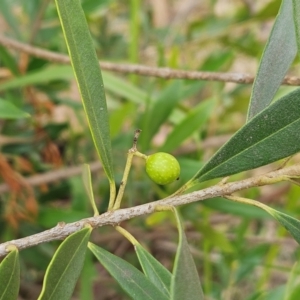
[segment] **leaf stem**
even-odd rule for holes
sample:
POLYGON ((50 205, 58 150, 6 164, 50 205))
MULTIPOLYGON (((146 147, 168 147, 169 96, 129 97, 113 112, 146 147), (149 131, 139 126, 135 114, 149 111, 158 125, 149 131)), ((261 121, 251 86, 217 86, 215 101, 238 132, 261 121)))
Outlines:
POLYGON ((187 182, 172 194, 166 198, 169 198, 179 195, 183 194, 184 192, 195 185, 199 183, 199 182, 194 181, 193 178, 187 182))
POLYGON ((115 182, 116 181, 113 180, 109 181, 110 185, 110 196, 108 209, 109 211, 112 210, 115 202, 116 196, 116 187, 115 182))
POLYGON ((124 193, 128 178, 132 163, 133 156, 137 156, 147 160, 147 156, 137 151, 137 142, 139 135, 141 131, 140 129, 136 129, 134 134, 133 145, 131 149, 130 148, 127 155, 127 159, 123 176, 120 186, 115 203, 110 208, 110 210, 116 210, 120 208, 121 203, 124 193))
POLYGON ((83 172, 82 177, 84 185, 85 188, 87 193, 90 200, 90 202, 94 212, 94 216, 100 215, 96 204, 95 201, 93 192, 91 174, 90 167, 88 164, 84 164, 83 167, 83 172))
POLYGON ((135 246, 135 245, 139 245, 140 243, 125 229, 120 226, 116 226, 115 229, 120 233, 129 241, 135 246))
POLYGON ((232 195, 228 195, 223 197, 229 200, 241 203, 250 205, 259 207, 260 208, 265 209, 266 207, 267 206, 255 200, 250 199, 237 196, 232 195))
POLYGON ((122 180, 120 186, 115 203, 113 206, 113 210, 119 209, 120 207, 123 196, 127 182, 128 177, 132 162, 133 156, 134 156, 134 152, 130 151, 131 149, 128 152, 126 164, 122 180))

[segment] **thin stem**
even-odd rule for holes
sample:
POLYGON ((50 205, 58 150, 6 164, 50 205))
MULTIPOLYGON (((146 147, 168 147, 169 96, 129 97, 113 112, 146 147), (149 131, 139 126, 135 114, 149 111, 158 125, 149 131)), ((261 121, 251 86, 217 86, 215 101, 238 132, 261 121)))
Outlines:
POLYGON ((112 210, 115 202, 116 196, 116 186, 114 181, 110 181, 110 196, 108 209, 109 211, 112 210))
MULTIPOLYGON (((44 243, 56 240, 61 240, 84 227, 88 223, 94 228, 107 225, 111 225, 116 226, 122 222, 138 216, 147 215, 157 211, 157 207, 174 206, 183 205, 194 202, 219 197, 227 197, 231 200, 234 200, 231 195, 236 192, 258 186, 269 185, 271 178, 284 178, 282 175, 288 176, 290 178, 297 178, 300 174, 300 163, 286 168, 270 172, 266 174, 257 176, 234 182, 230 182, 223 185, 217 185, 184 195, 174 197, 155 201, 133 207, 107 212, 98 216, 84 219, 68 224, 61 222, 51 229, 23 238, 10 241, 0 244, 0 257, 7 255, 7 250, 10 245, 14 245, 20 250, 44 243)), ((256 205, 262 208, 263 207, 262 203, 247 199, 247 201, 242 201, 243 203, 256 205)))
POLYGON ((99 214, 99 212, 97 206, 95 202, 92 185, 92 181, 90 168, 88 164, 84 164, 83 168, 83 172, 82 177, 84 185, 90 201, 92 207, 94 212, 94 216, 100 215, 99 214))
POLYGON ((265 205, 257 201, 250 199, 237 196, 231 195, 227 195, 223 197, 225 198, 232 201, 241 203, 250 205, 259 207, 260 208, 264 209, 265 205))
POLYGON ((134 153, 134 157, 135 156, 142 158, 146 160, 148 156, 138 151, 135 151, 134 153))
POLYGON ((155 210, 156 212, 169 211, 173 212, 175 208, 171 205, 169 205, 159 204, 155 206, 155 210))
POLYGON ((183 193, 190 188, 198 183, 199 182, 197 182, 192 179, 191 179, 182 186, 172 194, 166 198, 170 198, 178 195, 184 194, 183 193))
POLYGON ((120 186, 115 203, 113 206, 113 210, 119 209, 121 204, 127 182, 127 181, 131 166, 133 157, 134 156, 134 152, 129 151, 127 157, 126 165, 125 168, 122 180, 120 186))
POLYGON ((121 205, 121 203, 124 193, 128 178, 132 163, 133 156, 135 155, 144 158, 148 157, 147 156, 137 151, 137 144, 138 138, 141 132, 141 130, 140 129, 136 129, 134 134, 133 145, 131 149, 130 148, 127 155, 127 159, 123 176, 120 186, 115 203, 112 207, 113 210, 119 209, 121 205))
MULTIPOLYGON (((42 173, 25 178, 24 177, 24 182, 32 187, 38 186, 44 184, 48 184, 53 182, 57 182, 59 180, 61 181, 77 175, 80 175, 82 172, 82 167, 81 165, 79 166, 73 166, 43 173, 42 173)), ((102 170, 102 166, 100 162, 99 161, 96 161, 88 163, 90 167, 91 172, 96 172, 102 170)), ((8 192, 11 190, 10 186, 5 183, 1 183, 3 184, 0 184, 0 194, 8 192)))
MULTIPOLYGON (((167 68, 162 68, 150 67, 143 65, 114 63, 108 62, 100 62, 101 69, 126 74, 135 74, 143 76, 154 77, 168 79, 179 79, 202 80, 210 81, 231 82, 242 84, 253 84, 254 77, 249 74, 241 73, 233 73, 211 72, 188 71, 184 70, 167 68)), ((7 48, 11 48, 20 51, 26 52, 30 55, 54 62, 62 63, 66 64, 70 63, 70 58, 66 55, 31 46, 27 44, 8 38, 3 35, 0 35, 0 44, 7 48)), ((300 86, 300 78, 295 76, 286 76, 283 80, 282 85, 300 86)))
POLYGON ((258 207, 264 210, 269 213, 269 214, 273 216, 274 209, 273 209, 267 205, 265 205, 265 204, 255 200, 241 197, 232 195, 227 195, 223 198, 237 202, 254 206, 258 207))
POLYGON ((135 245, 139 245, 139 243, 128 231, 123 228, 119 226, 116 226, 115 229, 120 233, 135 246, 135 245))
POLYGON ((133 146, 131 149, 134 153, 135 152, 137 151, 137 142, 140 134, 142 130, 140 129, 136 129, 134 133, 133 146))

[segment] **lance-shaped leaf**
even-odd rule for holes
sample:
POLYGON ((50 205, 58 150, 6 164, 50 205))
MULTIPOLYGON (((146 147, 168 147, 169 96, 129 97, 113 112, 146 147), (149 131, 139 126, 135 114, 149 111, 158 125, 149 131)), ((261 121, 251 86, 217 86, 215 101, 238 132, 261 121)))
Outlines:
POLYGON ((300 49, 300 2, 297 0, 293 0, 293 16, 295 28, 296 33, 296 37, 298 48, 298 52, 300 49))
POLYGON ((20 282, 20 270, 19 253, 17 249, 14 249, 7 255, 1 263, 0 266, 0 299, 5 300, 13 300, 17 299, 19 290, 20 282))
POLYGON ((47 84, 53 80, 65 80, 74 78, 74 74, 71 66, 59 65, 44 67, 37 70, 31 71, 19 77, 15 77, 11 79, 7 80, 0 85, 0 92, 9 90, 19 88, 25 87, 31 85, 47 84))
MULTIPOLYGON (((53 80, 68 80, 74 78, 74 73, 72 67, 67 65, 57 65, 53 66, 49 66, 41 68, 37 70, 32 71, 25 74, 20 77, 15 77, 6 81, 1 83, 0 87, 0 91, 5 91, 17 88, 25 87, 29 85, 33 85, 46 84, 53 80)), ((137 104, 141 104, 146 102, 147 98, 147 93, 140 88, 137 87, 123 79, 120 78, 108 72, 103 71, 102 74, 103 79, 106 89, 115 94, 121 97, 127 98, 130 101, 137 104)))
POLYGON ((11 1, 7 0, 4 0, 0 1, 0 9, 2 17, 3 17, 9 26, 13 31, 15 36, 19 39, 22 40, 22 37, 23 33, 21 36, 22 31, 20 31, 20 25, 19 18, 14 14, 12 9, 12 5, 11 1))
POLYGON ((230 175, 247 170, 262 166, 294 154, 300 150, 300 88, 283 97, 268 107, 260 113, 238 131, 210 160, 194 177, 192 181, 203 181, 211 179, 230 175))
POLYGON ((89 125, 95 145, 103 165, 103 167, 110 181, 113 182, 113 167, 108 115, 105 95, 101 72, 91 36, 87 24, 84 13, 81 6, 80 0, 56 0, 56 4, 59 16, 61 22, 71 61, 75 74, 77 82, 81 95, 85 111, 88 119, 89 125))
POLYGON ((179 101, 183 99, 183 88, 184 86, 182 81, 175 81, 170 84, 164 89, 156 100, 152 107, 151 106, 143 117, 142 126, 143 134, 140 136, 139 141, 140 146, 145 150, 149 148, 150 142, 153 137, 157 132, 162 124, 168 119, 170 115, 177 105, 179 101))
POLYGON ((288 281, 285 288, 284 300, 298 300, 300 292, 299 273, 300 275, 300 263, 299 261, 295 263, 289 275, 288 281))
POLYGON ((211 114, 211 112, 214 107, 216 102, 211 99, 204 102, 200 104, 189 113, 187 115, 180 123, 176 125, 172 131, 168 136, 164 144, 160 149, 160 151, 168 152, 180 145, 180 144, 197 130, 199 130, 206 122, 211 114))
POLYGON ((93 190, 92 185, 91 172, 90 167, 88 164, 84 164, 83 167, 82 177, 84 185, 92 207, 94 212, 94 216, 100 215, 99 214, 99 210, 98 212, 97 206, 95 202, 93 190))
POLYGON ((19 109, 11 103, 8 101, 4 100, 0 98, 0 119, 16 119, 29 117, 31 116, 27 113, 19 109))
POLYGON ((38 299, 41 300, 45 300, 70 299, 79 276, 82 269, 88 242, 92 229, 91 227, 86 227, 79 231, 74 233, 64 240, 64 241, 59 247, 53 257, 46 271, 43 287, 42 291, 38 299))
POLYGON ((286 228, 297 242, 299 245, 300 243, 300 221, 286 214, 276 210, 258 201, 257 201, 250 199, 239 197, 231 196, 226 197, 230 200, 241 203, 252 205, 258 207, 262 209, 268 213, 273 217, 282 225, 286 228))
POLYGON ((300 221, 288 215, 269 207, 265 205, 264 205, 263 209, 269 213, 271 215, 286 228, 298 243, 299 245, 300 243, 300 221))
MULTIPOLYGON (((11 72, 11 73, 15 75, 19 75, 20 73, 19 71, 17 62, 13 55, 9 52, 9 50, 4 47, 5 46, 0 45, 0 59, 2 63, 2 66, 4 66, 8 68, 11 72)), ((4 13, 3 9, 2 11, 1 9, 2 14, 4 13)), ((0 10, 1 8, 1 3, 0 5, 0 10)))
POLYGON ((89 242, 89 248, 99 261, 111 275, 121 286, 128 294, 132 299, 141 300, 139 299, 148 300, 165 300, 169 299, 162 291, 149 280, 146 276, 133 266, 124 260, 97 246, 89 242))
MULTIPOLYGON (((253 86, 251 98, 248 113, 248 121, 270 104, 286 73, 293 61, 297 53, 297 46, 295 28, 293 15, 294 13, 293 8, 293 4, 291 0, 283 0, 280 9, 260 62, 259 68, 253 86)), ((299 10, 299 4, 297 8, 299 10)))
POLYGON ((148 252, 139 244, 136 244, 135 247, 136 252, 144 273, 149 280, 162 291, 165 295, 169 297, 170 295, 169 288, 170 290, 171 278, 172 274, 158 261, 148 252))
POLYGON ((200 300, 204 299, 204 297, 200 281, 196 267, 188 245, 183 226, 178 213, 174 207, 173 211, 175 215, 178 228, 179 236, 179 242, 177 250, 174 264, 172 280, 171 285, 171 295, 170 299, 175 300, 189 299, 190 300, 200 300))

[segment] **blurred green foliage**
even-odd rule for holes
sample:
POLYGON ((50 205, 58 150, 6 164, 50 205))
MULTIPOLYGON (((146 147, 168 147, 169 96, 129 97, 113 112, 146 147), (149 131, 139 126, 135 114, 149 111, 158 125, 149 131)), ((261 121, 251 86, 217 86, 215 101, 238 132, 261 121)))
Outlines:
MULTIPOLYGON (((1 181, 10 185, 11 192, 0 194, 0 242, 30 235, 56 225, 58 221, 70 222, 93 215, 80 176, 54 177, 48 182, 38 184, 32 189, 19 180, 19 176, 29 177, 97 160, 97 155, 92 142, 70 66, 64 66, 0 46, 0 97, 22 113, 30 114, 31 118, 7 119, 0 115, 0 165, 1 181)), ((133 63, 190 70, 249 73, 254 75, 262 52, 281 1, 219 1, 213 0, 184 2, 176 1, 161 1, 169 4, 168 9, 158 10, 154 1, 135 2, 82 0, 83 6, 98 56, 104 61, 133 63)), ((103 75, 109 111, 115 174, 118 185, 121 180, 127 153, 132 144, 133 132, 137 127, 143 130, 138 144, 139 150, 149 154, 161 150, 168 151, 177 157, 181 165, 182 173, 179 181, 167 187, 155 186, 146 175, 142 161, 135 159, 127 187, 123 205, 130 206, 158 199, 170 194, 194 175, 199 169, 232 134, 244 124, 251 91, 251 85, 204 81, 166 80, 152 77, 127 75, 105 71, 103 75), (193 126, 196 118, 201 126, 193 126)), ((219 199, 212 199, 182 207, 181 212, 187 222, 187 234, 203 285, 205 295, 213 299, 264 299, 276 299, 274 295, 283 295, 294 262, 300 254, 294 242, 279 225, 258 209, 219 199)), ((0 7, 1 34, 17 40, 59 53, 67 53, 54 2, 46 0, 1 0, 0 7)), ((174 257, 177 235, 173 221, 165 214, 159 213, 146 218, 133 219, 126 226, 169 270, 174 257)), ((35 299, 41 288, 41 280, 58 243, 49 243, 20 252, 22 273, 21 296, 25 299, 35 299)), ((112 279, 88 255, 75 297, 81 299, 117 299, 126 299, 112 279)), ((295 216, 300 216, 299 188, 284 184, 262 189, 254 188, 244 192, 243 196, 258 199, 295 216)), ((124 239, 110 228, 103 228, 93 234, 94 240, 137 266, 137 261, 132 249, 124 239)), ((102 169, 93 173, 94 192, 101 213, 106 209, 109 196, 109 188, 102 169)), ((291 74, 299 74, 299 64, 297 60, 290 70, 291 74)), ((281 87, 276 97, 284 95, 291 88, 281 87)), ((235 175, 234 179, 246 178, 253 171, 235 175)), ((197 187, 207 187, 206 182, 197 187)))

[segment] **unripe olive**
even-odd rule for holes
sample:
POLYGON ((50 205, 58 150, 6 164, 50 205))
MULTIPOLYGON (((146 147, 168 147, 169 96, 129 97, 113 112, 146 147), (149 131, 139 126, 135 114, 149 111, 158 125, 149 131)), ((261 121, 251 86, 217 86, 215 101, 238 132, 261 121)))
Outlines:
POLYGON ((163 185, 169 184, 179 178, 180 172, 180 166, 176 158, 168 153, 158 152, 147 157, 146 162, 146 171, 148 175, 152 180, 158 184, 163 185))

